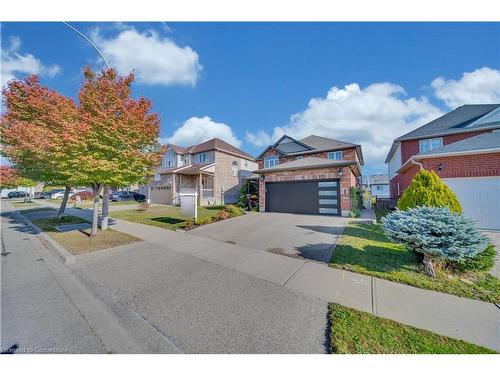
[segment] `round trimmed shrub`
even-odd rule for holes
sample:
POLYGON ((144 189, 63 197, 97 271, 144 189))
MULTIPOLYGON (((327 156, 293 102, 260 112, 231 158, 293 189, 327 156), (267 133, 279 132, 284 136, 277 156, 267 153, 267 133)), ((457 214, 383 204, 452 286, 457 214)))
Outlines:
POLYGON ((396 206, 401 210, 407 210, 412 208, 424 206, 429 207, 447 207, 452 212, 459 213, 463 212, 461 206, 457 197, 451 189, 444 183, 441 180, 435 172, 422 169, 414 177, 409 187, 405 189, 396 206))

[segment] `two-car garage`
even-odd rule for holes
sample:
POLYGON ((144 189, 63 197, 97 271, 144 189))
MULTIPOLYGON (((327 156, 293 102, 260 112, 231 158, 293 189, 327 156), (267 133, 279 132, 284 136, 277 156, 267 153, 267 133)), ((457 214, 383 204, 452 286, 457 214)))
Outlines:
POLYGON ((328 180, 308 180, 298 181, 270 182, 265 184, 266 194, 266 212, 276 212, 308 214, 340 215, 340 183, 339 179, 330 179, 328 180))

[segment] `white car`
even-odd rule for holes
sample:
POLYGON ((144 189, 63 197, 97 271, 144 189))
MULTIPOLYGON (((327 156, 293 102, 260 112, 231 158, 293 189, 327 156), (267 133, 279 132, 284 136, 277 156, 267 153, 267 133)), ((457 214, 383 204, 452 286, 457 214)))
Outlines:
MULTIPOLYGON (((60 191, 50 195, 50 199, 63 199, 64 197, 64 191, 60 191)), ((71 198, 74 193, 72 190, 69 194, 69 198, 71 198)))

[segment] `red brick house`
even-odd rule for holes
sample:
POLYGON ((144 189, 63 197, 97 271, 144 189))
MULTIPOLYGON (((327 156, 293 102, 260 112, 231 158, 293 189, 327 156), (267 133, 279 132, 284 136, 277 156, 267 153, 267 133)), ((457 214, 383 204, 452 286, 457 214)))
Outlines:
POLYGON ((340 141, 312 135, 300 140, 285 135, 276 142, 265 149, 256 159, 260 168, 253 172, 259 175, 259 209, 263 212, 283 212, 308 214, 349 215, 351 208, 350 187, 359 186, 361 174, 361 167, 364 163, 360 145, 340 141))
POLYGON ((399 198, 406 187, 408 187, 416 173, 422 168, 435 171, 442 179, 457 195, 461 203, 465 215, 476 220, 480 228, 493 229, 500 229, 500 199, 500 132, 500 103, 489 105, 465 105, 400 137, 395 140, 385 161, 388 165, 390 180, 390 194, 392 198, 399 198))

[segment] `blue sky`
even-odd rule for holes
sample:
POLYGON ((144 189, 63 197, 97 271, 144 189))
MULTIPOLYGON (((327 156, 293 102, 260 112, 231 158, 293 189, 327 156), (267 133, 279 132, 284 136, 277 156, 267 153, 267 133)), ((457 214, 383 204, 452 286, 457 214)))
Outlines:
MULTIPOLYGON (((187 145, 218 135, 255 156, 274 139, 285 133, 299 138, 315 134, 362 144, 366 162, 365 174, 387 171, 383 161, 392 139, 464 103, 500 102, 500 24, 480 23, 273 23, 72 23, 96 43, 109 61, 122 72, 135 68, 138 79, 134 86, 134 96, 144 95, 153 101, 155 111, 161 115, 161 140, 187 145)), ((1 23, 2 56, 2 85, 9 77, 21 78, 29 73, 38 73, 44 83, 68 96, 75 96, 81 79, 81 68, 88 63, 96 67, 102 66, 97 53, 79 36, 62 23, 1 23)))

